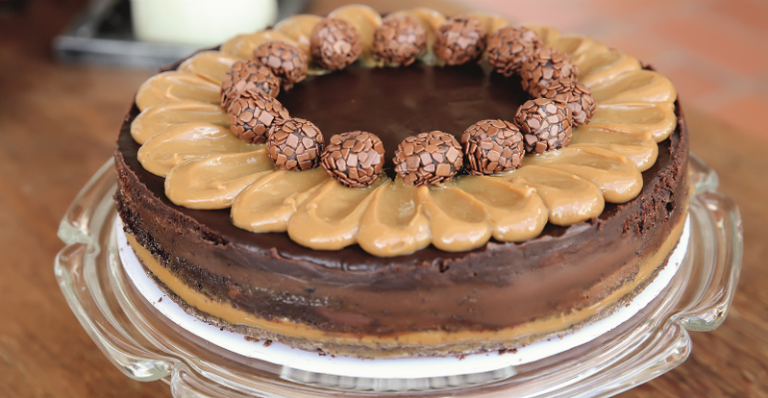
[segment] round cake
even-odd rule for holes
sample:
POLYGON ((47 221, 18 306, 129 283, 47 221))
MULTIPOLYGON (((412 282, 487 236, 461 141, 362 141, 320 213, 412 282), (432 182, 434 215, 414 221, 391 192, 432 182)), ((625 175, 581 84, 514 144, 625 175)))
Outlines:
POLYGON ((674 88, 666 78, 630 56, 582 36, 562 36, 555 29, 537 26, 517 27, 496 16, 480 13, 448 17, 428 9, 411 9, 382 16, 367 7, 352 4, 323 17, 302 14, 282 21, 269 30, 236 37, 216 49, 200 52, 146 81, 122 124, 115 156, 118 177, 117 206, 128 240, 149 275, 181 308, 205 321, 254 339, 264 339, 319 353, 360 357, 444 356, 510 350, 536 340, 573 331, 607 315, 639 293, 663 268, 682 231, 689 197, 687 130, 674 88))

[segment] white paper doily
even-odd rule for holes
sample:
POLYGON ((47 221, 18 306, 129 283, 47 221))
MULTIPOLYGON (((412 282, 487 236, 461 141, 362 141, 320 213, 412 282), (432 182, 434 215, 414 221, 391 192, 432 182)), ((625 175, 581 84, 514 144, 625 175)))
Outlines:
POLYGON ((126 272, 140 293, 162 314, 181 327, 197 336, 218 346, 241 355, 304 371, 339 376, 390 379, 409 379, 463 375, 487 372, 535 361, 563 352, 588 342, 613 329, 629 319, 652 301, 669 283, 679 268, 687 250, 690 237, 690 218, 687 217, 681 237, 670 257, 667 265, 647 287, 626 306, 622 306, 611 315, 561 338, 553 338, 536 342, 518 349, 516 353, 508 353, 501 355, 494 353, 470 355, 460 359, 453 357, 437 358, 363 359, 341 356, 321 356, 315 353, 292 348, 278 343, 265 347, 262 343, 245 340, 243 336, 208 324, 187 313, 170 299, 161 300, 165 295, 145 272, 128 243, 122 229, 122 223, 117 222, 115 228, 120 258, 126 272))

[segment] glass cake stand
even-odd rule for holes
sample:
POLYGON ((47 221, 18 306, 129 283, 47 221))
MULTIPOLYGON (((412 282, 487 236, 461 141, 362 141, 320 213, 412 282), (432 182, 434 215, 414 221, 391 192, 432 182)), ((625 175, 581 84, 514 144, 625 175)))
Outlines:
POLYGON ((738 208, 728 197, 717 191, 718 175, 692 153, 690 160, 694 190, 690 206, 691 236, 685 256, 672 280, 656 299, 620 326, 583 345, 537 361, 483 373, 439 377, 398 379, 349 377, 303 371, 244 356, 218 347, 181 328, 158 312, 132 285, 120 263, 114 231, 118 219, 113 198, 116 180, 112 161, 107 162, 82 189, 61 222, 58 234, 66 245, 55 258, 55 274, 67 302, 88 334, 114 365, 130 378, 145 382, 162 380, 169 384, 174 397, 368 397, 377 396, 418 397, 428 396, 479 397, 604 397, 616 394, 648 381, 672 369, 685 361, 691 350, 689 331, 707 332, 716 329, 725 319, 737 284, 742 254, 742 227, 738 208))

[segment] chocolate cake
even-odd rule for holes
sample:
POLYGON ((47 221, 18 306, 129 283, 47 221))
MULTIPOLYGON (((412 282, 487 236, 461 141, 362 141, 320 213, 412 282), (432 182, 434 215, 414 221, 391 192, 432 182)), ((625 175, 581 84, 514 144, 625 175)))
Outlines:
MULTIPOLYGON (((320 16, 295 16, 264 32, 234 38, 217 50, 200 53, 146 82, 121 126, 115 157, 119 185, 116 200, 128 239, 148 273, 184 310, 222 328, 307 350, 362 357, 440 356, 506 350, 552 335, 569 332, 605 316, 640 292, 665 265, 686 220, 689 189, 687 174, 688 136, 681 108, 669 80, 629 56, 583 37, 561 35, 548 27, 513 28, 497 17, 474 14, 450 19, 424 8, 381 16, 364 6, 347 6, 335 11, 319 26, 320 16), (282 86, 255 83, 238 92, 237 82, 220 83, 229 67, 274 40, 286 44, 315 59, 306 77, 293 77, 282 86), (402 33, 403 50, 399 50, 390 31, 376 31, 377 26, 402 33), (511 54, 517 40, 537 40, 523 46, 526 54, 511 54), (486 47, 493 66, 480 55, 486 47), (218 105, 224 98, 232 104, 225 110, 218 105), (571 77, 569 62, 581 73, 571 77), (268 87, 272 95, 253 87, 268 87)), ((253 70, 260 82, 272 81, 257 64, 232 70, 253 70)), ((284 77, 294 69, 274 61, 284 77)))

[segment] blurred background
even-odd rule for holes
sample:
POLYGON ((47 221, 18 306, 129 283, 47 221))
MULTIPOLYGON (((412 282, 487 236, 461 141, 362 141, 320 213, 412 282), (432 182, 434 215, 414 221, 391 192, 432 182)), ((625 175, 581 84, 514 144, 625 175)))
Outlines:
MULTIPOLYGON (((80 188, 112 154, 117 130, 137 88, 161 66, 241 31, 255 30, 294 13, 324 14, 349 2, 340 0, 213 0, 225 9, 202 8, 206 0, 0 0, 0 254, 0 377, 0 396, 47 397, 132 397, 169 396, 168 387, 160 383, 142 384, 129 380, 112 367, 80 327, 56 286, 51 267, 54 255, 63 245, 55 236, 59 220, 80 188), (225 8, 246 2, 263 11, 248 14, 225 8), (188 13, 190 3, 201 4, 188 13), (211 19, 227 22, 214 25, 211 19)), ((628 397, 726 396, 739 397, 768 397, 768 271, 764 265, 768 252, 768 208, 768 161, 764 147, 768 144, 768 123, 762 120, 768 109, 768 0, 359 0, 383 13, 418 6, 432 7, 450 16, 474 9, 497 13, 515 22, 533 22, 552 26, 566 33, 584 34, 638 57, 670 78, 678 90, 691 132, 691 148, 720 173, 722 190, 736 200, 744 213, 745 259, 739 293, 729 319, 717 332, 694 335, 694 353, 682 367, 624 395, 628 397)))

